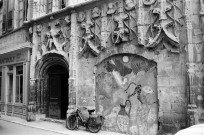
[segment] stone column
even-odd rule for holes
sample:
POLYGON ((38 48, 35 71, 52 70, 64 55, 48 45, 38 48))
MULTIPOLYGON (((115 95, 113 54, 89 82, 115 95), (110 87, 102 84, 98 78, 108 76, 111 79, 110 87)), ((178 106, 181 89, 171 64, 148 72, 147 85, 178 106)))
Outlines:
POLYGON ((69 113, 73 111, 77 106, 77 99, 78 81, 78 59, 79 41, 78 30, 77 15, 74 11, 71 15, 71 37, 70 41, 69 58, 69 104, 67 112, 68 116, 69 114, 69 113))
POLYGON ((33 42, 32 47, 32 53, 30 63, 30 90, 28 94, 28 112, 27 121, 37 120, 36 119, 36 110, 37 112, 36 107, 36 86, 35 69, 35 65, 37 58, 37 49, 39 41, 39 40, 36 29, 36 25, 34 25, 33 28, 33 33, 32 44, 33 42))
POLYGON ((203 40, 202 36, 203 36, 201 29, 202 28, 200 22, 200 4, 202 7, 202 1, 198 0, 186 0, 186 5, 185 10, 187 29, 187 35, 188 39, 187 52, 188 58, 187 69, 189 81, 188 92, 189 97, 188 98, 188 110, 189 120, 188 122, 189 126, 200 123, 200 117, 203 112, 203 108, 202 104, 203 98, 203 75, 203 69, 204 67, 202 63, 203 63, 203 40))

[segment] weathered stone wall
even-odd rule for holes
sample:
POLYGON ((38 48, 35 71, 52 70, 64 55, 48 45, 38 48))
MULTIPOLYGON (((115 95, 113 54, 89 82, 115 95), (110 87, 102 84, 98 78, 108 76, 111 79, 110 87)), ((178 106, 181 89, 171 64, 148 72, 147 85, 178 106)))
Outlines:
MULTIPOLYGON (((90 5, 89 9, 84 9, 85 12, 81 11, 78 12, 78 23, 81 28, 79 34, 82 39, 79 45, 81 49, 79 52, 80 57, 79 58, 79 81, 79 85, 83 86, 78 93, 78 100, 83 95, 87 96, 88 94, 92 98, 94 91, 91 92, 86 90, 94 88, 94 86, 90 87, 90 84, 94 81, 90 81, 94 76, 94 64, 98 65, 105 60, 109 59, 117 54, 136 54, 144 57, 157 63, 157 86, 159 103, 158 114, 159 128, 161 133, 164 132, 174 132, 186 126, 187 110, 186 67, 186 54, 184 47, 187 42, 187 31, 185 27, 185 21, 182 17, 184 9, 184 5, 183 1, 173 3, 165 1, 156 1, 157 3, 152 2, 149 3, 145 1, 125 1, 114 1, 110 3, 102 3, 101 6, 90 5), (166 5, 170 13, 158 14, 158 16, 162 19, 156 20, 155 24, 159 25, 160 31, 153 35, 149 30, 153 23, 151 19, 155 17, 154 14, 150 14, 153 8, 163 10, 166 5), (171 29, 166 29, 166 24, 171 23, 172 18, 179 21, 174 25, 169 25, 171 29), (162 39, 156 38, 158 36, 162 39), (93 56, 95 56, 96 62, 93 56), (83 88, 85 92, 82 92, 83 88), (173 10, 175 14, 172 13, 173 10), (89 36, 93 36, 93 38, 89 36)), ((119 132, 127 132, 124 130, 118 129, 114 128, 105 128, 103 129, 119 132)), ((129 134, 138 132, 139 127, 132 129, 127 129, 129 134)), ((89 99, 85 101, 87 105, 85 106, 93 105, 92 100, 89 99)), ((96 84, 100 84, 104 81, 96 79, 96 84)), ((100 112, 100 107, 96 108, 98 112, 103 114, 104 112, 100 112)), ((95 73, 100 72, 101 68, 98 68, 95 73)), ((111 112, 106 113, 107 119, 111 112)), ((82 104, 82 99, 77 102, 82 104)), ((97 91, 99 87, 97 85, 95 91, 97 91)), ((96 101, 96 107, 100 104, 96 101)), ((104 87, 108 89, 105 82, 104 87)), ((115 88, 114 83, 111 87, 115 88)), ((96 92, 97 99, 99 95, 96 92)))
MULTIPOLYGON (((69 69, 70 73, 69 84, 69 106, 70 111, 76 107, 86 106, 88 108, 93 108, 107 117, 116 112, 115 116, 118 117, 119 111, 101 111, 99 106, 105 104, 100 104, 98 100, 99 96, 97 92, 100 89, 105 91, 105 88, 110 88, 117 92, 117 86, 125 80, 126 76, 118 70, 125 65, 131 70, 133 70, 130 63, 125 63, 125 61, 121 61, 124 65, 119 67, 114 60, 118 57, 134 55, 156 63, 156 72, 155 79, 149 82, 155 82, 155 90, 158 100, 157 104, 158 114, 156 116, 157 120, 154 128, 149 127, 148 132, 142 132, 148 134, 158 126, 160 133, 175 132, 180 129, 189 125, 190 122, 198 123, 202 112, 203 90, 203 38, 203 31, 201 23, 203 15, 203 5, 202 1, 196 0, 153 0, 149 1, 145 0, 116 0, 110 1, 96 1, 87 5, 82 5, 84 8, 76 7, 67 9, 71 14, 71 22, 67 25, 63 25, 63 28, 71 28, 70 34, 64 36, 66 33, 62 32, 66 42, 69 46, 67 51, 62 48, 63 42, 60 45, 54 38, 57 51, 50 48, 44 52, 43 44, 37 41, 32 42, 36 45, 33 50, 35 56, 32 60, 40 59, 45 53, 57 53, 66 57, 69 59, 69 69), (100 80, 96 79, 98 72, 105 71, 102 67, 98 67, 101 63, 106 62, 113 58, 112 65, 117 72, 109 78, 116 81, 110 87, 105 83, 104 78, 100 80), (103 88, 96 86, 103 82, 103 88), (192 108, 187 111, 188 104, 192 108), (41 51, 38 51, 38 43, 40 46, 41 51), (189 113, 192 120, 188 119, 189 113), (201 7, 201 12, 198 11, 201 7)), ((104 128, 102 129, 132 134, 139 133, 140 126, 129 129, 123 128, 115 128, 104 128)), ((141 68, 145 76, 151 70, 146 70, 147 64, 135 62, 137 66, 141 68)), ((52 20, 50 24, 52 30, 56 30, 58 20, 52 20)), ((36 37, 40 28, 37 24, 35 27, 33 40, 40 40, 36 37)), ((143 107, 146 105, 140 103, 136 92, 134 96, 134 103, 138 104, 143 107)), ((138 82, 146 84, 141 86, 141 91, 145 91, 143 86, 148 85, 146 81, 148 77, 138 82)), ((112 107, 120 106, 120 102, 116 102, 112 107)), ((46 34, 50 32, 53 37, 51 30, 44 31, 46 34)), ((142 78, 141 76, 133 75, 135 77, 142 78)), ((150 113, 147 110, 146 117, 150 113)), ((104 110, 111 110, 109 107, 104 110)), ((123 127, 127 126, 127 122, 126 125, 122 125, 123 127)), ((134 83, 138 83, 136 79, 134 83)))
POLYGON ((157 63, 158 70, 157 81, 158 86, 157 86, 159 93, 158 91, 159 101, 159 121, 161 125, 162 131, 160 132, 168 132, 177 131, 182 128, 186 126, 187 110, 187 101, 186 80, 186 72, 185 59, 185 55, 184 53, 180 54, 171 54, 164 51, 159 57, 162 60, 157 63))

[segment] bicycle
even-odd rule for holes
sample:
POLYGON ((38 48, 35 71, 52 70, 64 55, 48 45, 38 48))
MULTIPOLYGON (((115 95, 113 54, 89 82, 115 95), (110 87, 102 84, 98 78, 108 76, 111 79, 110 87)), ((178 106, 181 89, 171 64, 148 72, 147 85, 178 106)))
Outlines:
POLYGON ((85 127, 86 127, 87 130, 93 133, 95 133, 99 132, 104 122, 104 118, 105 119, 102 115, 92 114, 95 110, 94 109, 92 110, 88 110, 89 116, 86 120, 85 118, 84 120, 82 112, 78 109, 75 110, 77 111, 72 112, 70 116, 69 115, 67 119, 66 120, 66 128, 70 130, 74 130, 79 128, 79 125, 81 125, 85 127))

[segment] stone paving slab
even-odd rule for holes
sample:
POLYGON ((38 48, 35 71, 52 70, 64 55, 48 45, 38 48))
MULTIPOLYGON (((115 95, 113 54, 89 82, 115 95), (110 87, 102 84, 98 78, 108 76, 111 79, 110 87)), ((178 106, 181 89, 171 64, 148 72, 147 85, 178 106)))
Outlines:
POLYGON ((19 117, 14 117, 3 115, 1 115, 0 120, 2 120, 14 123, 19 124, 26 126, 33 127, 31 128, 36 128, 49 131, 58 133, 66 135, 91 135, 95 134, 100 135, 125 135, 123 134, 114 132, 102 131, 102 130, 97 133, 91 133, 85 130, 86 129, 82 127, 78 130, 73 130, 75 131, 69 130, 65 127, 65 125, 57 123, 50 122, 46 121, 40 121, 42 120, 36 121, 28 122, 24 119, 18 118, 19 117))

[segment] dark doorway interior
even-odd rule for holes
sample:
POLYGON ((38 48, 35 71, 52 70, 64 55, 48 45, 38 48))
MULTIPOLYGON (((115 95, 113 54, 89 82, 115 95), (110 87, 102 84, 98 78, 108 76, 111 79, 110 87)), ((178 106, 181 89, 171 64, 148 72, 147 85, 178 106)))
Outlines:
POLYGON ((68 74, 67 70, 63 67, 59 65, 53 65, 55 66, 51 66, 48 70, 48 89, 49 93, 48 104, 48 110, 47 117, 58 119, 65 119, 66 117, 66 112, 68 108, 68 74))

